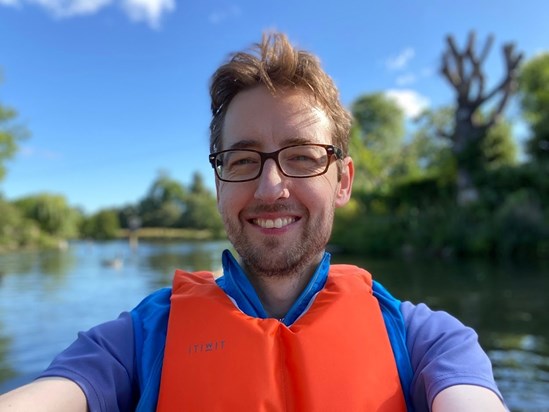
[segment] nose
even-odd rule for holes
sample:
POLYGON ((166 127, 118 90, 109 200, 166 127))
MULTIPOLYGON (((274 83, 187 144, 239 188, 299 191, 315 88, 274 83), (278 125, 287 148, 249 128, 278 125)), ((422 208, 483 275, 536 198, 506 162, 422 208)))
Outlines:
POLYGON ((262 172, 257 181, 257 187, 254 195, 255 199, 268 203, 273 203, 280 199, 284 199, 289 197, 289 192, 286 183, 288 178, 282 174, 274 160, 270 159, 267 159, 264 164, 262 172))

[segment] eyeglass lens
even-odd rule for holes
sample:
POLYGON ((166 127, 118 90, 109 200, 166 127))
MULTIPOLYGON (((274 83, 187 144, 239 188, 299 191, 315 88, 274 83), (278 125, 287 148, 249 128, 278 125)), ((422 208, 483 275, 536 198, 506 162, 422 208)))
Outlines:
MULTIPOLYGON (((301 145, 299 146, 288 147, 278 151, 278 164, 283 173, 291 177, 307 177, 322 174, 327 168, 329 160, 327 149, 325 147, 312 145, 301 145)), ((219 154, 216 160, 218 174, 222 179, 233 180, 240 180, 253 179, 259 176, 262 166, 262 156, 259 152, 244 150, 232 150, 219 154)))

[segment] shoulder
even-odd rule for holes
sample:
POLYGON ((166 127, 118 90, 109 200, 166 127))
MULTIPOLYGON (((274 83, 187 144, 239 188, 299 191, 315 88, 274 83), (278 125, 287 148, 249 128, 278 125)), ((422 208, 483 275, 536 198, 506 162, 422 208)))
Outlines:
POLYGON ((100 324, 85 332, 80 332, 77 339, 66 349, 57 356, 50 365, 39 377, 62 377, 73 381, 82 389, 87 399, 89 410, 116 410, 121 404, 125 408, 132 408, 132 396, 124 396, 133 392, 135 385, 134 353, 132 321, 129 312, 124 312, 117 319, 100 324))
POLYGON ((142 351, 142 343, 160 331, 163 336, 166 330, 170 309, 171 288, 163 288, 149 295, 138 304, 131 312, 131 318, 133 325, 134 335, 134 339, 136 346, 136 351, 138 354, 142 351))
POLYGON ((445 388, 456 385, 472 385, 481 386, 492 390, 501 398, 494 379, 491 363, 487 355, 481 347, 478 340, 478 336, 472 328, 466 326, 457 319, 446 312, 433 310, 424 304, 415 305, 409 302, 402 302, 401 309, 404 318, 406 330, 406 341, 414 373, 411 390, 412 395, 415 401, 420 400, 423 407, 429 407, 437 394, 445 388))
POLYGON ((157 290, 143 299, 133 310, 134 311, 144 312, 144 311, 160 309, 167 306, 169 307, 172 289, 168 287, 157 290))
MULTIPOLYGON (((416 305, 409 302, 402 302, 401 309, 404 318, 407 335, 407 345, 411 355, 414 369, 420 369, 437 357, 445 356, 452 360, 462 358, 469 359, 473 356, 486 356, 478 342, 478 336, 474 330, 464 325, 457 319, 446 312, 432 310, 426 305, 422 303, 416 305), (465 354, 460 353, 465 349, 465 354)), ((471 365, 471 371, 476 370, 475 365, 471 365)))
POLYGON ((161 328, 166 327, 170 308, 171 288, 163 288, 149 295, 138 304, 131 312, 131 318, 133 325, 136 343, 142 341, 151 330, 154 331, 160 326, 161 328))
POLYGON ((449 338, 448 333, 456 333, 460 335, 464 334, 472 337, 476 340, 477 336, 474 330, 465 326, 457 319, 445 311, 435 310, 430 309, 426 304, 421 303, 417 305, 407 301, 401 302, 401 311, 405 320, 405 323, 409 338, 408 341, 416 345, 420 344, 426 340, 437 340, 441 338, 442 333, 445 338, 449 338))
POLYGON ((136 343, 145 339, 147 334, 155 331, 159 328, 166 328, 170 308, 171 288, 163 288, 149 295, 138 304, 131 312, 131 317, 133 325, 136 343))

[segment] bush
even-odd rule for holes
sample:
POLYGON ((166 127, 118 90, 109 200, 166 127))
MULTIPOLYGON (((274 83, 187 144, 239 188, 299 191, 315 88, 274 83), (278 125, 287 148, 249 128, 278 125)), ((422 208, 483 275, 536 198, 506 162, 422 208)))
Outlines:
POLYGON ((498 254, 504 257, 513 256, 536 256, 542 254, 542 245, 549 235, 549 226, 543 212, 539 198, 536 193, 526 189, 523 189, 510 194, 495 214, 494 225, 494 234, 496 250, 498 254))
POLYGON ((0 251, 14 250, 22 247, 41 246, 47 246, 55 242, 51 237, 42 234, 36 222, 24 218, 21 212, 12 204, 0 198, 0 251))
POLYGON ((116 238, 119 232, 120 228, 118 213, 116 210, 103 210, 83 220, 81 227, 81 236, 87 238, 99 240, 107 240, 116 238))

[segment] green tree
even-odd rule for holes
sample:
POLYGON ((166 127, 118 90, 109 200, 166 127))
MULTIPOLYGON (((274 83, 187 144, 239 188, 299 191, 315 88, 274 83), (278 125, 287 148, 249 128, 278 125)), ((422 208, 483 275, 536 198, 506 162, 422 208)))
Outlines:
POLYGON ((452 35, 447 37, 447 48, 442 57, 441 72, 455 92, 455 105, 454 128, 445 136, 451 141, 457 167, 456 182, 458 204, 463 205, 476 202, 479 196, 474 180, 474 176, 482 164, 481 158, 483 140, 488 135, 491 128, 498 122, 514 91, 517 75, 517 68, 523 55, 515 50, 515 45, 511 43, 505 44, 502 48, 504 60, 504 72, 502 80, 489 90, 482 67, 489 53, 494 39, 490 36, 479 53, 476 48, 476 33, 471 32, 465 47, 460 51, 452 35))
POLYGON ((212 231, 214 235, 218 235, 222 232, 223 228, 222 222, 217 209, 216 197, 204 186, 202 175, 197 172, 193 175, 193 179, 189 187, 189 191, 186 198, 186 208, 181 217, 180 226, 185 228, 200 229, 207 229, 212 231))
POLYGON ((161 173, 151 186, 146 196, 140 203, 138 209, 143 227, 175 227, 179 221, 186 207, 186 191, 183 185, 179 182, 171 178, 165 173, 161 173))
POLYGON ((505 166, 510 166, 516 164, 517 160, 517 147, 513 138, 511 125, 508 121, 502 120, 493 125, 489 130, 486 136, 483 140, 480 148, 482 154, 481 159, 483 166, 486 170, 493 170, 505 166))
POLYGON ((21 212, 12 204, 6 201, 0 197, 0 251, 5 250, 14 250, 22 247, 40 244, 42 240, 39 228, 36 223, 24 218, 21 212))
POLYGON ((549 53, 544 53, 528 61, 522 68, 519 77, 519 87, 521 104, 525 119, 529 123, 532 134, 526 145, 526 151, 534 161, 543 162, 545 163, 549 162, 549 53))
MULTIPOLYGON (((448 177, 455 178, 457 160, 452 153, 452 142, 450 138, 451 132, 455 127, 455 107, 443 107, 438 109, 425 111, 417 120, 417 129, 409 146, 415 150, 415 156, 420 165, 430 175, 438 175, 444 179, 448 177)), ((469 150, 474 152, 466 156, 470 164, 468 168, 476 174, 501 167, 516 164, 517 150, 513 137, 510 123, 501 119, 485 131, 485 136, 479 137, 478 144, 470 145, 469 150)), ((481 112, 476 114, 482 122, 485 117, 481 112)))
POLYGON ((139 216, 139 211, 137 205, 128 204, 123 206, 117 210, 119 223, 121 228, 134 230, 139 228, 141 225, 141 219, 139 216))
POLYGON ((435 175, 441 177, 448 177, 455 178, 455 160, 451 152, 451 144, 447 139, 441 138, 447 135, 454 127, 454 116, 455 108, 448 106, 435 109, 426 110, 415 120, 416 128, 411 140, 410 145, 413 149, 419 166, 427 175, 435 175))
POLYGON ((361 96, 352 104, 352 113, 361 133, 361 138, 366 148, 383 156, 393 154, 397 151, 399 146, 403 139, 405 130, 404 125, 404 114, 402 110, 394 100, 381 93, 374 93, 361 96))
POLYGON ((81 214, 78 210, 70 207, 65 196, 44 193, 21 198, 12 203, 19 209, 25 218, 30 219, 36 222, 42 231, 52 236, 66 239, 78 237, 81 214))
MULTIPOLYGON (((17 113, 14 109, 4 105, 0 101, 0 182, 6 175, 5 161, 13 157, 17 151, 18 147, 18 143, 29 135, 27 129, 20 124, 16 123, 17 113)), ((2 80, 1 71, 0 73, 0 84, 2 80)))
POLYGON ((203 176, 198 172, 194 172, 191 183, 189 187, 189 192, 193 195, 211 194, 205 185, 203 176))
POLYGON ((120 228, 118 213, 118 211, 113 209, 105 209, 107 210, 102 210, 83 220, 81 227, 81 236, 98 240, 106 240, 116 238, 119 232, 120 228))
POLYGON ((354 123, 351 133, 350 146, 350 152, 355 162, 357 188, 368 190, 378 189, 386 186, 390 178, 402 163, 402 147, 405 130, 404 123, 404 113, 394 100, 381 93, 361 95, 352 105, 352 111, 354 123))

